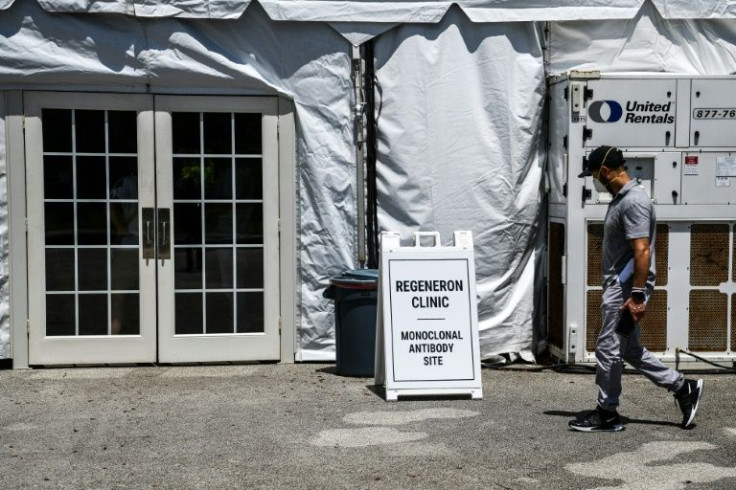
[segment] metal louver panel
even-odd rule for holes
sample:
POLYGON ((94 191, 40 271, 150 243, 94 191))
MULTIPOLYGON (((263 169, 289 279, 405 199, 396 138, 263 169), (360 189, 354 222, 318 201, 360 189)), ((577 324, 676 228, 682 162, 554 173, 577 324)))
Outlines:
POLYGON ((598 336, 600 332, 602 324, 602 314, 601 310, 602 290, 592 290, 587 292, 586 337, 586 350, 589 352, 594 352, 598 336))
POLYGON ((718 352, 727 350, 727 306, 728 296, 716 290, 691 290, 690 295, 689 320, 689 334, 688 349, 697 352, 718 352))
POLYGON ((666 286, 668 282, 669 256, 669 225, 665 224, 658 224, 656 228, 655 251, 656 279, 656 286, 666 286))
POLYGON ((564 286, 562 283, 562 259, 565 249, 565 225, 554 222, 550 224, 549 238, 548 261, 549 270, 548 275, 549 280, 548 297, 548 339, 550 343, 562 349, 564 336, 564 286))
POLYGON ((603 224, 588 224, 587 255, 587 286, 602 286, 602 268, 603 246, 603 237, 604 229, 603 224))
POLYGON ((665 351, 667 348, 667 290, 656 289, 653 293, 648 303, 645 315, 641 322, 641 332, 640 343, 651 351, 665 351))
POLYGON ((690 273, 690 284, 694 286, 716 286, 728 280, 729 252, 729 224, 693 224, 691 228, 690 273))
MULTIPOLYGON (((665 351, 667 347, 667 290, 655 290, 648 304, 646 315, 641 323, 641 335, 640 340, 641 344, 651 351, 665 351)), ((591 353, 595 350, 597 339, 602 326, 602 315, 601 308, 602 290, 590 290, 587 294, 586 337, 586 350, 591 353)))

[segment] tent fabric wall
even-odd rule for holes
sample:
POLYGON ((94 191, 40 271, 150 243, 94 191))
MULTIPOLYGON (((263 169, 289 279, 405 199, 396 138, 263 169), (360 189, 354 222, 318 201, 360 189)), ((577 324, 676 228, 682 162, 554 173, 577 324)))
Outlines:
MULTIPOLYGON (((197 0, 166 2, 152 0, 0 0, 0 89, 24 89, 216 94, 279 94, 293 100, 296 107, 298 183, 298 360, 334 360, 333 306, 320 295, 330 277, 356 265, 355 165, 349 45, 342 36, 357 44, 376 36, 379 197, 381 229, 401 231, 407 241, 412 230, 439 230, 447 243, 455 229, 472 229, 475 238, 482 356, 529 351, 534 343, 533 325, 541 314, 533 299, 540 291, 543 213, 543 105, 545 76, 579 68, 610 71, 726 74, 736 71, 736 30, 730 21, 736 14, 732 0, 693 2, 683 0, 469 0, 465 1, 197 0), (548 20, 549 38, 546 47, 540 33, 548 20)), ((0 118, 0 265, 7 271, 7 204, 4 167, 5 141, 0 118)), ((0 357, 10 356, 6 273, 0 276, 0 357)))
MULTIPOLYGON (((470 19, 477 22, 504 22, 615 18, 632 17, 645 0, 559 0, 552 2, 545 0, 398 0, 258 0, 272 20, 336 22, 423 23, 438 23, 454 4, 464 10, 470 19)), ((145 17, 172 17, 222 19, 239 17, 248 7, 252 0, 190 0, 174 2, 151 0, 37 0, 48 12, 113 13, 145 17)), ((9 7, 15 0, 0 0, 0 9, 9 7)))
POLYGON ((712 0, 704 1, 682 0, 651 0, 661 16, 666 19, 730 19, 736 18, 736 4, 731 0, 712 0))
MULTIPOLYGON (((661 12, 653 3, 647 3, 632 20, 609 20, 601 22, 559 22, 550 24, 549 55, 549 74, 560 74, 572 69, 617 72, 657 72, 720 75, 733 74, 736 70, 736 26, 732 21, 718 19, 696 20, 668 20, 662 17, 661 12)), ((680 2, 660 2, 665 3, 676 3, 681 7, 680 2)))
MULTIPOLYGON (((546 0, 304 0, 258 0, 272 20, 285 21, 389 23, 438 23, 453 5, 458 5, 472 22, 529 22, 577 20, 630 19, 650 1, 665 19, 736 18, 736 7, 731 0, 714 0, 695 2, 691 0, 558 0, 552 2, 546 0)), ((123 14, 141 17, 169 17, 215 19, 234 19, 240 17, 253 0, 188 0, 175 2, 155 0, 35 0, 48 12, 123 14)), ((0 10, 8 8, 17 0, 0 0, 0 10)))
MULTIPOLYGON (((352 111, 354 105, 349 44, 327 24, 272 22, 259 7, 251 8, 240 19, 227 21, 160 19, 144 20, 123 16, 63 16, 47 13, 35 2, 18 1, 9 9, 0 12, 0 97, 4 88, 24 89, 213 94, 278 94, 293 99, 296 109, 299 235, 298 252, 301 300, 299 307, 300 355, 305 359, 334 357, 332 304, 320 296, 330 277, 355 266, 355 157, 352 111)), ((4 182, 0 181, 0 221, 8 210, 4 182)), ((8 318, 0 311, 0 336, 8 332, 8 318)), ((8 356, 7 341, 0 337, 0 350, 8 356)), ((4 149, 4 132, 0 130, 0 150, 4 149)), ((7 292, 0 303, 7 310, 7 292)), ((0 237, 8 230, 1 228, 0 237)))
POLYGON ((534 24, 474 24, 458 9, 452 9, 438 25, 405 25, 380 37, 375 44, 377 91, 379 225, 383 229, 400 231, 405 244, 411 244, 411 231, 440 231, 445 246, 451 242, 453 230, 471 230, 474 236, 481 352, 484 356, 531 350, 532 336, 535 265, 535 243, 542 195, 540 185, 543 173, 542 136, 545 83, 541 37, 534 24))

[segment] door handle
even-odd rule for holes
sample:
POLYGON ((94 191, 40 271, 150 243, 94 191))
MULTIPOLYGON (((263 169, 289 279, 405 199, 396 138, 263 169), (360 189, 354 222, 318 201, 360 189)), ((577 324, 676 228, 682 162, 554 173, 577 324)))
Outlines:
POLYGON ((158 259, 163 260, 167 260, 171 258, 171 240, 170 236, 171 230, 171 214, 169 208, 158 208, 158 259))
POLYGON ((143 240, 142 247, 142 255, 144 259, 155 259, 155 242, 153 237, 154 231, 154 208, 142 208, 142 236, 143 240))

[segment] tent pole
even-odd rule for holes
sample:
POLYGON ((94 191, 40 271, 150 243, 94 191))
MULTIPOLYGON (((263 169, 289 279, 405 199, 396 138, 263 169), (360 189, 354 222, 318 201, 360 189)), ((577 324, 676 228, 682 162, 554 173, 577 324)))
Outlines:
POLYGON ((352 46, 352 53, 354 96, 355 103, 354 110, 356 153, 356 198, 358 263, 360 268, 364 268, 366 264, 365 213, 365 183, 364 170, 365 160, 364 156, 365 140, 365 123, 364 119, 365 95, 363 80, 365 65, 360 47, 352 46))
POLYGON ((367 212, 366 217, 368 268, 378 269, 379 253, 378 233, 377 174, 376 164, 377 160, 376 150, 377 146, 376 139, 376 84, 374 60, 374 41, 370 40, 363 44, 363 54, 365 62, 365 94, 366 142, 365 146, 366 152, 366 178, 367 212))

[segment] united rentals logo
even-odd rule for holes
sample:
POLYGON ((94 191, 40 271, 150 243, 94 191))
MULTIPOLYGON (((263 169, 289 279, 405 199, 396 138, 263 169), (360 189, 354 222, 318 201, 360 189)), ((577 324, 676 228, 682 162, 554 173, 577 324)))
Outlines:
POLYGON ((635 101, 627 101, 625 110, 619 102, 612 100, 593 101, 589 106, 588 110, 588 114, 591 120, 598 123, 615 123, 624 118, 624 123, 643 124, 670 124, 674 123, 674 115, 670 114, 673 103, 671 102, 659 104, 648 101, 643 102, 635 101))

